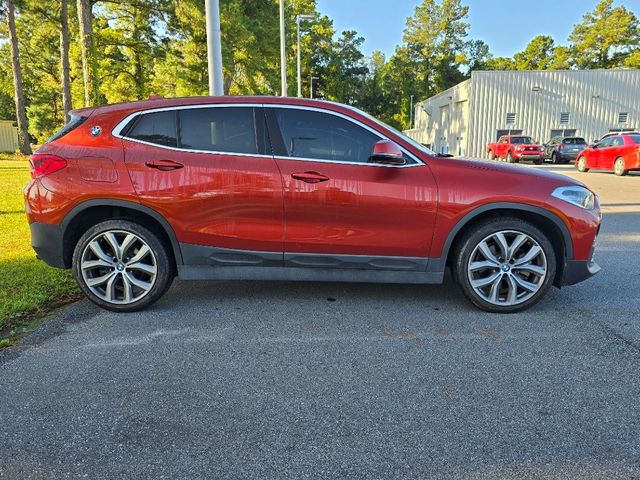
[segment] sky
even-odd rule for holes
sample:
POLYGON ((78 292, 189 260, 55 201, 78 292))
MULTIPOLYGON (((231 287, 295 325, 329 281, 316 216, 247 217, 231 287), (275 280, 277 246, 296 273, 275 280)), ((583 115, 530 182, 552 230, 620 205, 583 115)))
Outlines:
MULTIPOLYGON (((558 44, 565 44, 574 24, 579 23, 584 13, 593 9, 599 0, 537 0, 533 1, 511 0, 463 0, 462 3, 470 8, 468 21, 471 25, 469 38, 483 40, 489 45, 491 53, 495 56, 510 56, 523 49, 532 38, 540 34, 551 35, 558 44)), ((420 0, 316 0, 319 11, 333 19, 337 32, 353 29, 365 38, 363 53, 369 55, 375 50, 380 50, 389 56, 394 52, 396 45, 400 44, 407 17, 412 16, 420 0)), ((640 0, 615 0, 614 5, 624 5, 640 17, 640 0)))

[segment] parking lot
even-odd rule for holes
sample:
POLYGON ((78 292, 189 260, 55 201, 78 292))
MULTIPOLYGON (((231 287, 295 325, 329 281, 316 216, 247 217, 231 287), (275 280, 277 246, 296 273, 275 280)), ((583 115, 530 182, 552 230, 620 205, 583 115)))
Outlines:
POLYGON ((572 166, 536 166, 579 178, 600 194, 605 216, 596 256, 603 272, 583 284, 554 291, 532 310, 516 315, 491 315, 474 309, 448 278, 443 286, 242 282, 175 283, 168 295, 148 311, 137 314, 111 314, 82 301, 56 314, 21 347, 0 352, 0 478, 190 478, 537 478, 636 478, 640 477, 640 175, 617 177, 609 173, 578 174, 572 166))

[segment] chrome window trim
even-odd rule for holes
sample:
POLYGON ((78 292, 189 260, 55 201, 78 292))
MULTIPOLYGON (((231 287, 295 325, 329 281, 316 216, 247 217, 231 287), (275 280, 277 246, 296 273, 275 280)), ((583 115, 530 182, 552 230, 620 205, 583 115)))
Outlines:
POLYGON ((400 165, 389 165, 373 163, 351 162, 347 161, 270 155, 232 152, 224 152, 205 150, 189 149, 167 146, 128 137, 121 134, 122 129, 132 120, 138 116, 157 112, 209 108, 230 108, 234 107, 251 108, 284 108, 311 111, 330 114, 347 120, 369 131, 381 139, 388 139, 375 129, 349 116, 332 110, 315 107, 311 107, 300 105, 241 103, 223 103, 221 104, 205 104, 181 105, 142 110, 129 114, 112 129, 111 134, 116 138, 142 144, 174 151, 188 153, 199 153, 219 155, 244 156, 262 158, 266 157, 275 159, 340 164, 371 167, 394 168, 411 168, 425 165, 425 163, 405 148, 400 146, 403 153, 412 159, 415 163, 400 165))

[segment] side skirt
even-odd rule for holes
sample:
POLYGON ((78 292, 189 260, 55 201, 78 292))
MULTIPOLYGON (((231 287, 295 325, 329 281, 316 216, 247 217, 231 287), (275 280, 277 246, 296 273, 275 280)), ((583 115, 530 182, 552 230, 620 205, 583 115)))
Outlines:
POLYGON ((180 280, 250 280, 293 281, 340 282, 385 283, 430 284, 439 284, 443 282, 444 272, 420 272, 354 269, 285 267, 275 267, 271 266, 261 267, 244 266, 240 267, 197 265, 178 265, 178 271, 180 280))

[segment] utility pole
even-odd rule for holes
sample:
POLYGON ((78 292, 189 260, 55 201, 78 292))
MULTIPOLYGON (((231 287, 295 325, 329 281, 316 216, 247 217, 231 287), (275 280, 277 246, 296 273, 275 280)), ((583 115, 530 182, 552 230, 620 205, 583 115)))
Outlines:
POLYGON ((413 100, 415 95, 410 95, 410 128, 413 129, 414 127, 414 117, 413 100))
POLYGON ((281 61, 281 96, 286 97, 287 95, 287 84, 286 61, 286 52, 285 29, 285 7, 284 0, 280 0, 280 39, 281 61))
POLYGON ((301 39, 300 24, 301 20, 310 20, 316 17, 313 15, 297 15, 296 19, 297 31, 297 97, 302 98, 302 91, 301 68, 301 45, 300 43, 301 39))
POLYGON ((219 0, 205 0, 205 9, 207 40, 208 60, 209 94, 213 96, 220 96, 224 94, 223 83, 222 55, 221 46, 220 12, 219 5, 219 0))

